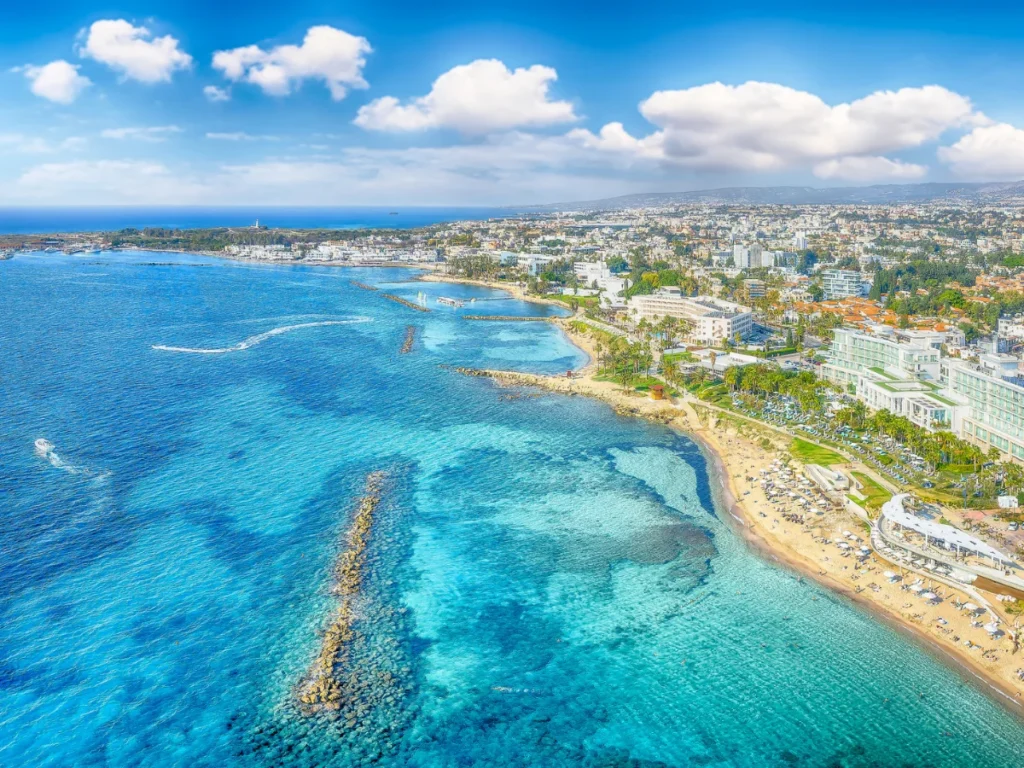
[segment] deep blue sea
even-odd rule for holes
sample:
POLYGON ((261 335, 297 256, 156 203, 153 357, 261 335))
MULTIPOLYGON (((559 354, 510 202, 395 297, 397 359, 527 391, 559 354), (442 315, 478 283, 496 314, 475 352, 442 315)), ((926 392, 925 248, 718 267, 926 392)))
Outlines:
POLYGON ((228 226, 238 227, 251 225, 258 219, 261 225, 285 228, 353 229, 362 228, 412 228, 453 221, 511 217, 516 213, 509 209, 474 207, 411 207, 389 208, 367 207, 295 207, 261 206, 205 207, 84 206, 70 207, 0 208, 0 234, 34 234, 64 232, 112 231, 130 227, 201 228, 228 226))
POLYGON ((258 266, 187 256, 121 253, 96 256, 20 255, 0 266, 0 766, 13 766, 553 766, 796 766, 1019 767, 1024 749, 1024 724, 900 634, 838 598, 753 554, 721 519, 703 455, 688 438, 656 425, 617 416, 601 402, 548 394, 513 398, 488 380, 461 376, 443 364, 560 372, 585 361, 557 328, 546 323, 466 322, 458 315, 548 313, 484 288, 408 282, 410 271, 258 266), (359 679, 387 686, 351 720, 305 715, 296 705, 296 690, 318 652, 319 635, 334 607, 330 574, 368 471, 389 470, 391 479, 370 542, 352 659, 359 679), (415 300, 421 290, 433 313, 419 313, 349 284, 354 278, 415 300), (496 300, 450 309, 435 304, 439 295, 496 300), (419 330, 411 353, 398 354, 409 325, 419 330))

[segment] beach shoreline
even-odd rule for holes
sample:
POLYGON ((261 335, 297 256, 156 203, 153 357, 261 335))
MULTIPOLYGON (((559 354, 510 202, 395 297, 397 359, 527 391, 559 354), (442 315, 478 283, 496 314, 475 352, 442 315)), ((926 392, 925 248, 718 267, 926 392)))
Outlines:
MULTIPOLYGON (((824 558, 817 557, 820 546, 812 535, 755 512, 757 503, 750 494, 759 490, 751 484, 745 493, 738 478, 748 478, 778 458, 777 446, 766 450, 753 439, 747 439, 731 426, 723 426, 710 410, 704 409, 701 402, 689 397, 658 401, 626 391, 612 382, 595 380, 596 358, 591 340, 562 322, 558 323, 572 342, 588 354, 590 362, 571 377, 541 375, 492 370, 464 370, 460 372, 493 379, 499 387, 533 386, 564 395, 589 397, 605 401, 621 416, 645 418, 665 425, 694 440, 706 458, 715 501, 728 525, 758 555, 799 576, 808 578, 906 636, 969 683, 979 687, 1006 709, 1024 720, 1024 684, 1014 677, 1014 667, 1024 667, 1024 655, 1012 656, 1001 646, 998 663, 978 655, 980 643, 969 648, 961 644, 959 634, 977 639, 979 632, 951 604, 954 595, 965 601, 971 597, 943 587, 946 596, 940 607, 933 608, 930 622, 912 611, 927 611, 916 605, 906 614, 910 597, 893 584, 872 585, 871 591, 857 582, 860 578, 882 580, 881 568, 896 568, 872 553, 866 569, 855 572, 830 550, 824 558), (933 617, 942 611, 947 623, 940 626, 933 617), (707 410, 708 423, 704 423, 696 409, 707 410)), ((859 525, 851 513, 839 512, 833 524, 853 528, 859 525)))
POLYGON ((561 307, 568 310, 565 304, 559 301, 528 294, 522 286, 516 283, 497 282, 465 278, 439 273, 435 270, 428 267, 419 266, 415 268, 424 270, 422 274, 416 276, 413 281, 461 284, 488 288, 495 290, 502 290, 510 294, 512 298, 530 303, 561 307))
POLYGON ((809 579, 869 613, 872 618, 903 634, 972 684, 983 683, 990 697, 1024 720, 1024 696, 1021 689, 976 663, 975 659, 963 653, 958 647, 942 642, 919 626, 905 620, 903 616, 870 597, 869 593, 859 592, 831 575, 820 571, 813 562, 791 549, 774 544, 759 533, 757 525, 737 494, 724 459, 725 451, 707 431, 679 430, 699 446, 711 469, 713 496, 727 515, 726 524, 762 557, 798 575, 809 579))

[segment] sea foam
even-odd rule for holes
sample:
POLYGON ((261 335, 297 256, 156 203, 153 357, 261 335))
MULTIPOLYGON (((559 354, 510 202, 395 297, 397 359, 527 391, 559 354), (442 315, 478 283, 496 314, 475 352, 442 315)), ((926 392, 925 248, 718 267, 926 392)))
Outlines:
POLYGON ((200 354, 221 354, 245 350, 257 345, 272 337, 301 329, 316 327, 343 325, 371 322, 373 318, 365 317, 354 317, 342 320, 323 321, 282 326, 247 338, 233 346, 220 348, 200 348, 180 347, 164 345, 152 345, 152 349, 161 351, 200 354))

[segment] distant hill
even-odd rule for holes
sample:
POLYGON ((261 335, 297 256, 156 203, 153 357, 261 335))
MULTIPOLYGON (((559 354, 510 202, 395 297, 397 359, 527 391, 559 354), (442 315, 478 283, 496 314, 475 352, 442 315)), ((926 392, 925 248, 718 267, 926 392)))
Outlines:
POLYGON ((1009 203, 1024 204, 1024 181, 1009 182, 933 183, 876 185, 859 187, 842 187, 822 188, 791 186, 761 187, 737 187, 670 193, 643 193, 604 199, 517 207, 520 211, 562 211, 613 210, 629 208, 656 207, 677 204, 717 204, 740 205, 881 204, 935 202, 948 201, 952 203, 1009 203))

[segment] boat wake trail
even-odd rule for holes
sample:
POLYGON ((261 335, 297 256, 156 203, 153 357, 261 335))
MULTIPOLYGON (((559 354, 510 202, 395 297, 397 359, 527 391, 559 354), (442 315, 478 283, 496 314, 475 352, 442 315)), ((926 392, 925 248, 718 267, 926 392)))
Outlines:
POLYGON ((306 328, 354 324, 371 322, 373 318, 365 317, 354 317, 341 320, 322 321, 282 326, 247 338, 237 344, 230 347, 216 348, 201 348, 179 347, 163 345, 152 345, 152 349, 161 351, 198 354, 222 354, 245 350, 257 345, 270 338, 279 335, 306 328))
POLYGON ((34 446, 36 455, 46 460, 55 468, 61 469, 71 474, 82 474, 87 472, 84 469, 67 463, 56 453, 53 443, 43 438, 35 440, 34 446))

